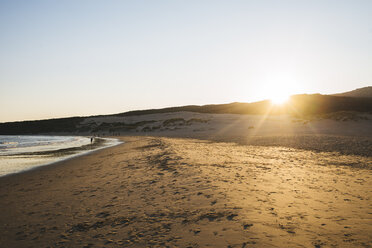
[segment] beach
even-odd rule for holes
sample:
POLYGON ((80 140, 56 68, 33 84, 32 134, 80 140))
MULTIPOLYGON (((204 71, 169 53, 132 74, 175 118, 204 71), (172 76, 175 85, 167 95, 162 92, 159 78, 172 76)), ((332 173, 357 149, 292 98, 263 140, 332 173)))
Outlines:
POLYGON ((3 144, 0 148, 0 177, 33 169, 40 166, 44 166, 63 160, 68 159, 100 149, 116 145, 121 143, 120 140, 107 138, 94 138, 73 136, 0 136, 0 144, 3 144), (4 140, 14 140, 14 142, 4 142, 4 140), (24 140, 23 142, 18 140, 24 140))
POLYGON ((371 178, 372 158, 367 155, 345 154, 334 151, 321 152, 308 149, 297 149, 289 146, 253 145, 232 142, 195 139, 147 136, 122 136, 123 144, 26 172, 0 178, 0 243, 2 247, 371 247, 371 178))
POLYGON ((78 1, 74 0, 52 1, 39 0, 25 1, 1 0, 0 8, 0 248, 318 248, 372 248, 372 1, 296 1, 292 0, 272 1, 165 1, 78 1))

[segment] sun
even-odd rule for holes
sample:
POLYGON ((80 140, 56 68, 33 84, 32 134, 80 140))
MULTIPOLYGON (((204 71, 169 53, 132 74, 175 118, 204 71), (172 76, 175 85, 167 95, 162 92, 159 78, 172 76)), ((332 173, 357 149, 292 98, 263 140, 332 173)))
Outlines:
POLYGON ((272 104, 277 105, 281 105, 285 103, 289 100, 290 96, 290 94, 280 93, 278 93, 270 97, 270 102, 271 100, 272 104))
POLYGON ((292 95, 297 94, 297 92, 302 91, 302 84, 297 81, 295 75, 291 73, 280 72, 274 73, 268 73, 267 77, 262 81, 262 85, 258 86, 262 89, 263 95, 266 97, 263 99, 269 99, 272 105, 276 105, 278 106, 285 105, 289 104, 290 99, 292 95))

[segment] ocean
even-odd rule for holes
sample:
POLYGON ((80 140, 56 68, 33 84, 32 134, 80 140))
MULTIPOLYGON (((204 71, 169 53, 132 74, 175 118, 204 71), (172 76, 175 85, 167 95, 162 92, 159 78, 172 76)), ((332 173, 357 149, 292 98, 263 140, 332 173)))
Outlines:
POLYGON ((27 136, 23 135, 17 136, 0 135, 0 177, 6 175, 20 172, 51 163, 69 158, 103 148, 121 143, 121 142, 116 139, 106 138, 95 138, 92 144, 90 137, 76 136, 27 136))

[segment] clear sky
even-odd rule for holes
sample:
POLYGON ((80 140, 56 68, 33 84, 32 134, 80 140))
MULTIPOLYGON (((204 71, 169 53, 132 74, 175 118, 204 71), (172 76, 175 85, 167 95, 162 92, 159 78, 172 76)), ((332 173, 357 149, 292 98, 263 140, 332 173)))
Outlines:
POLYGON ((336 93, 372 85, 372 1, 343 0, 294 0, 220 1, 216 0, 124 1, 65 0, 61 1, 0 0, 0 122, 84 115, 119 113, 130 110, 197 104, 240 102, 250 102, 270 98, 278 92, 293 93, 336 93))

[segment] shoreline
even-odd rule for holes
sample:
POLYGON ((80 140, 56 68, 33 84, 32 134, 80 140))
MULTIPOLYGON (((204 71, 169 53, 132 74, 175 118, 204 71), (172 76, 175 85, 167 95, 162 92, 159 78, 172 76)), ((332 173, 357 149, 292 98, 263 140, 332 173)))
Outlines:
POLYGON ((348 166, 348 164, 371 164, 371 157, 348 155, 337 156, 333 153, 314 153, 310 151, 281 147, 260 147, 241 145, 229 142, 217 142, 185 138, 143 137, 120 137, 125 143, 22 173, 0 178, 0 233, 0 243, 8 247, 141 247, 145 246, 162 247, 204 247, 208 245, 212 247, 294 247, 303 246, 307 247, 338 246, 368 247, 372 242, 369 234, 372 227, 368 221, 371 198, 369 184, 372 173, 370 169, 348 166))
MULTIPOLYGON (((66 157, 62 159, 58 160, 48 163, 33 167, 32 168, 21 171, 0 176, 0 181, 9 177, 15 177, 25 175, 27 176, 28 173, 36 173, 39 171, 47 170, 55 168, 61 165, 63 166, 65 163, 68 164, 71 162, 74 162, 75 159, 79 159, 79 158, 92 155, 97 152, 107 149, 122 145, 126 142, 122 141, 120 143, 108 146, 101 147, 94 150, 88 151, 86 151, 82 153, 74 154, 71 156, 66 157)), ((122 139, 117 139, 120 140, 122 139)))
POLYGON ((0 156, 3 163, 18 159, 18 164, 22 165, 21 163, 30 160, 35 162, 24 165, 28 167, 22 167, 18 170, 2 175, 0 175, 0 178, 15 174, 24 173, 38 168, 52 165, 52 164, 72 159, 80 156, 87 155, 96 151, 107 148, 122 144, 122 141, 116 138, 99 138, 97 143, 89 144, 78 147, 66 148, 55 150, 14 154, 4 155, 0 156))
MULTIPOLYGON (((372 146, 372 138, 368 137, 356 137, 333 135, 320 135, 316 136, 312 135, 279 135, 273 136, 269 135, 265 136, 259 136, 251 137, 247 140, 240 137, 228 137, 224 136, 220 137, 204 137, 196 138, 192 136, 185 137, 185 135, 169 135, 165 136, 153 134, 149 136, 145 135, 134 136, 129 134, 128 135, 105 137, 101 137, 98 139, 107 139, 116 140, 117 143, 106 146, 99 146, 93 150, 83 149, 84 151, 65 156, 63 158, 31 167, 27 169, 16 172, 3 175, 0 175, 0 179, 7 177, 30 172, 48 166, 52 166, 59 163, 77 158, 81 156, 85 156, 104 149, 121 145, 125 142, 125 138, 138 137, 165 138, 188 139, 195 139, 206 142, 229 143, 246 146, 269 147, 280 147, 292 149, 308 151, 316 153, 328 152, 329 153, 335 153, 341 155, 361 156, 369 159, 372 155, 372 150, 368 149, 372 146), (363 151, 357 149, 361 147, 355 147, 355 144, 351 143, 347 143, 347 147, 338 145, 339 147, 334 147, 335 142, 328 142, 329 147, 325 147, 319 148, 314 146, 318 145, 320 140, 317 143, 304 146, 305 143, 294 142, 297 137, 298 138, 307 138, 312 139, 323 138, 327 139, 331 138, 351 141, 357 139, 367 140, 369 141, 366 147, 363 151), (293 142, 283 142, 283 138, 288 140, 293 142), (350 149, 344 154, 345 149, 350 149), (281 138, 279 142, 277 141, 281 138)), ((353 167, 372 170, 372 160, 371 163, 357 165, 354 163, 350 163, 350 166, 353 167)), ((52 151, 40 152, 40 154, 53 154, 58 153, 62 150, 81 150, 79 146, 75 148, 69 148, 52 151)), ((11 157, 19 155, 6 155, 11 157)), ((89 148, 90 145, 83 145, 89 148)), ((339 144, 340 140, 336 140, 339 144)), ((29 154, 37 154, 38 152, 29 154)), ((345 142, 341 142, 341 143, 346 144, 345 142)))

